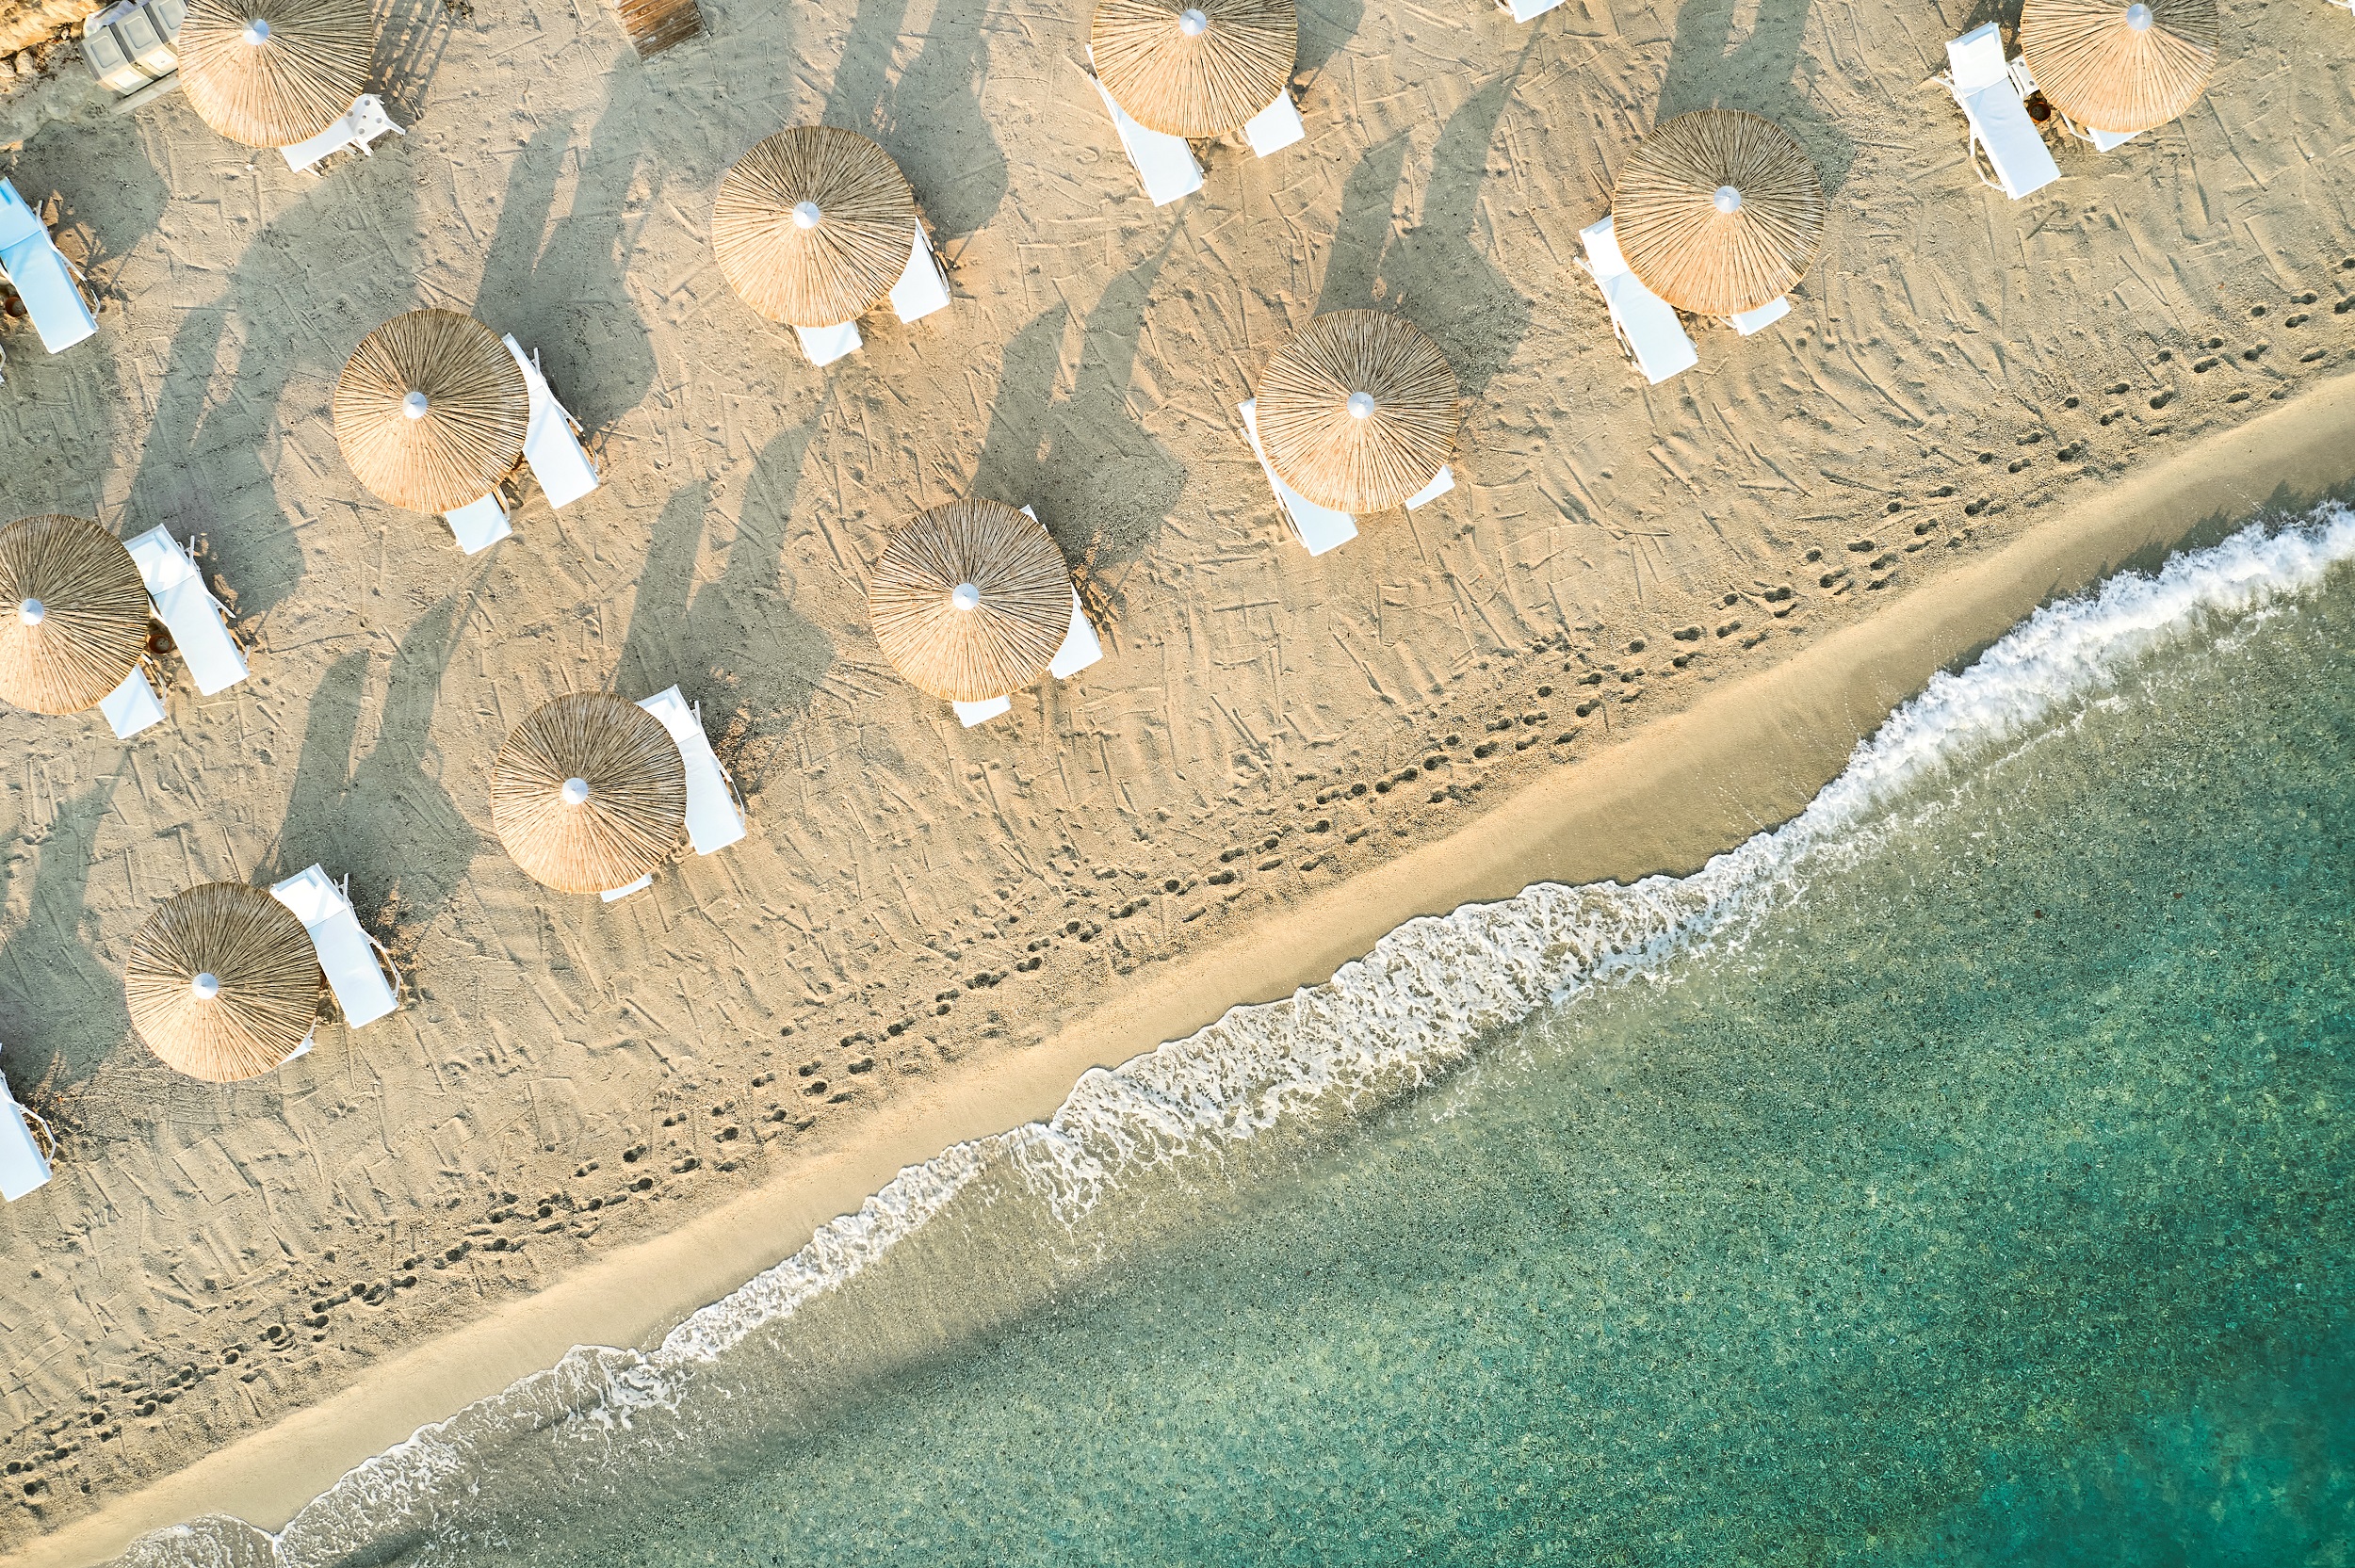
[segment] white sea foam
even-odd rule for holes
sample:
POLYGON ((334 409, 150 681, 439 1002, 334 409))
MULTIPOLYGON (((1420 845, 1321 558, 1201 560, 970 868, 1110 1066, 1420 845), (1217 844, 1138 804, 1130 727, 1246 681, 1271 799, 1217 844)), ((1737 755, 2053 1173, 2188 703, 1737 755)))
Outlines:
POLYGON ((1797 817, 1715 858, 1695 875, 1573 887, 1541 883, 1512 898, 1406 923, 1329 980, 1278 1003, 1235 1009, 1197 1034, 1082 1076, 1051 1120, 958 1146, 901 1172, 856 1211, 823 1226, 804 1249, 682 1323, 651 1353, 590 1346, 352 1470, 274 1537, 216 1526, 150 1536, 132 1555, 142 1564, 320 1563, 422 1535, 477 1496, 480 1463, 516 1437, 594 1438, 690 1399, 699 1370, 857 1277, 992 1171, 1009 1175, 1066 1220, 1084 1213, 1127 1172, 1252 1137, 1296 1112, 1405 1088, 1464 1062, 1493 1032, 1600 980, 1651 972, 1694 945, 1732 934, 1824 867, 1857 852, 1897 806, 2103 694, 2140 657, 2208 622, 2263 611, 2315 587, 2333 565, 2355 558, 2355 514, 2334 505, 2279 533, 2253 527, 2148 574, 2120 575, 2094 593, 2038 610, 1959 674, 1941 674, 1855 751, 1846 768, 1797 817))

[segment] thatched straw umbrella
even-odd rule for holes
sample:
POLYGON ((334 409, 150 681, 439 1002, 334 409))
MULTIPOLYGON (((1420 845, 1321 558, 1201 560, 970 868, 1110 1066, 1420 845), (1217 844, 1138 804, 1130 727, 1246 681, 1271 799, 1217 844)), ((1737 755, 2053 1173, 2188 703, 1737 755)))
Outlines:
POLYGON ((1268 362, 1257 387, 1255 419, 1268 462, 1287 484, 1312 502, 1353 512, 1372 512, 1395 508, 1425 487, 1451 457, 1458 423, 1457 382, 1437 344, 1408 321, 1382 311, 1345 311, 1318 315, 1268 362))
POLYGON ((536 881, 567 893, 598 893, 627 886, 669 860, 681 841, 685 826, 686 779, 681 752, 661 723, 638 706, 605 693, 582 693, 558 697, 536 710, 511 735, 495 757, 490 800, 494 825, 512 861, 536 881))
POLYGON ((375 34, 367 0, 188 0, 177 41, 180 84, 200 118, 221 135, 252 147, 283 147, 316 136, 343 115, 366 89, 375 34))
POLYGON ((217 881, 183 891, 154 912, 132 940, 124 981, 128 1010, 135 1030, 160 1059, 184 1074, 213 1083, 248 1079, 280 1065, 302 1043, 316 1022, 324 980, 313 944, 300 920, 268 893, 242 884, 217 881))
POLYGON ((147 644, 150 602, 137 565, 122 543, 92 520, 55 515, 22 518, 0 530, 0 700, 35 712, 57 715, 86 710, 114 691, 135 669, 147 644))
POLYGON ((724 276, 744 300, 769 320, 806 328, 833 327, 858 317, 888 294, 909 263, 917 234, 914 197, 907 182, 884 148, 857 133, 828 126, 800 126, 775 134, 755 146, 723 179, 712 217, 712 245, 724 276))
POLYGON ((341 374, 332 401, 336 436, 348 464, 365 488, 395 507, 441 514, 483 498, 520 461, 528 417, 528 395, 521 368, 495 334, 469 315, 427 308, 393 318, 363 338, 341 374))
POLYGON ((1297 57, 1297 24, 1292 0, 1099 0, 1091 22, 1092 58, 1105 89, 1134 120, 1151 129, 1178 137, 1204 137, 1232 132, 1271 105, 1285 89, 1297 57))
POLYGON ((2037 87, 2056 109, 2079 126, 2123 135, 2148 130, 2179 117, 2203 91, 2217 56, 2219 24, 2213 0, 2027 0, 2019 33, 2020 45, 2037 87))
POLYGON ((912 685, 950 702, 979 702, 1005 696, 1034 682, 1045 672, 1071 624, 1073 581, 1060 550, 1045 528, 1015 508, 992 501, 966 499, 931 509, 916 517, 888 542, 869 591, 869 622, 885 656, 912 685))
POLYGON ((1768 120, 1746 112, 1713 109, 1681 115, 1659 126, 1629 157, 1619 174, 1613 201, 1614 234, 1629 267, 1650 291, 1681 310, 1720 318, 1756 308, 1786 294, 1812 265, 1827 218, 1827 202, 1820 176, 1796 138, 1768 120))

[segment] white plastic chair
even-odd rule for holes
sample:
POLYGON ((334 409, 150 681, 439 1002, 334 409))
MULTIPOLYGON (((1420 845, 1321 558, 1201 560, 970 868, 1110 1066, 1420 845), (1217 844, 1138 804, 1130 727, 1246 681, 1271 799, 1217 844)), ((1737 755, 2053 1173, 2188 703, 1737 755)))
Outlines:
POLYGON ((529 408, 523 453, 552 509, 560 509, 597 489, 600 478, 577 437, 577 424, 556 398, 541 372, 536 349, 528 354, 511 333, 502 340, 525 376, 529 408))
POLYGON ((391 120, 376 94, 365 94, 356 99, 347 112, 317 136, 281 149, 289 168, 300 172, 315 171, 317 166, 330 155, 354 146, 365 155, 372 155, 372 143, 386 134, 405 135, 405 131, 391 120))
POLYGON ((0 272, 16 287, 46 351, 55 354, 95 334, 97 324, 74 280, 71 266, 54 243, 47 227, 7 179, 0 179, 0 272))
POLYGON ((1145 128, 1121 108, 1092 72, 1088 74, 1110 114, 1124 151, 1142 180, 1149 200, 1155 206, 1169 204, 1202 188, 1203 171, 1185 138, 1145 128))
POLYGON ((639 702, 638 705, 661 722, 679 749, 685 768, 687 799, 686 818, 690 841, 698 855, 710 855, 743 839, 747 831, 745 816, 727 772, 712 750, 701 720, 699 704, 690 704, 676 686, 639 702))
POLYGON ((821 367, 832 364, 861 348, 863 342, 854 320, 835 326, 812 329, 796 326, 794 331, 805 356, 813 365, 821 367))
POLYGON ((512 531, 509 512, 499 493, 495 489, 485 496, 446 514, 446 520, 463 554, 473 555, 510 536, 512 531))
POLYGON ((1246 123, 1243 129, 1245 139, 1256 155, 1263 158, 1306 138, 1305 126, 1288 88, 1280 92, 1274 102, 1246 123))
POLYGON ((247 660, 227 627, 225 609, 211 593, 189 555, 164 526, 127 542, 126 546, 138 565, 156 614, 171 632, 201 694, 209 696, 245 680, 249 672, 247 660))
MULTIPOLYGON (((2109 152, 2136 138, 2141 132, 2119 133, 2082 126, 2055 105, 2053 110, 2055 118, 2068 134, 2090 143, 2100 152, 2109 152)), ((2038 91, 2031 71, 2024 57, 2015 57, 2009 63, 2007 73, 2014 89, 2022 100, 2038 91)))
POLYGON ((901 277, 888 295, 896 315, 904 323, 911 323, 949 307, 951 299, 920 220, 917 225, 910 258, 901 277))
POLYGON ((340 886, 317 864, 272 887, 272 896, 301 921, 312 939, 323 973, 349 1026, 357 1028, 387 1015, 398 1009, 400 977, 388 953, 360 923, 348 897, 348 877, 340 886))
POLYGON ((127 740, 164 719, 166 712, 142 666, 135 668, 116 690, 102 700, 99 705, 117 737, 127 740))
POLYGON ((1607 304, 1616 331, 1649 384, 1658 384, 1697 364, 1698 353, 1671 306, 1648 290, 1628 267, 1616 241, 1614 219, 1608 216, 1580 233, 1587 255, 1580 262, 1593 277, 1607 304))
POLYGON ((2017 201, 2059 179, 2061 171, 2025 108, 2024 92, 2006 65, 1999 25, 1991 21, 1948 42, 1949 70, 1939 76, 1966 116, 1973 170, 1985 184, 2017 201))
POLYGON ((50 1133, 46 1123, 38 1115, 14 1101, 4 1075, 0 1075, 0 1198, 13 1203, 46 1184, 52 1178, 52 1164, 32 1131, 32 1124, 39 1123, 44 1136, 50 1133))
POLYGON ((1257 432, 1255 397, 1238 405, 1249 443, 1276 498, 1280 501, 1297 537, 1312 557, 1324 554, 1358 537, 1354 515, 1313 503, 1286 484, 1270 465, 1257 432))

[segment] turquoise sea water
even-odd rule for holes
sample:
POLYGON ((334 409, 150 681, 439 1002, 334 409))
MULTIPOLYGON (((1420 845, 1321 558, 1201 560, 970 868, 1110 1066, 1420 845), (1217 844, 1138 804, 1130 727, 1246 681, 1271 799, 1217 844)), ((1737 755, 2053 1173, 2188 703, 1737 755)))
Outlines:
POLYGON ((142 1560, 577 1564, 1581 1563, 2345 1563, 2355 1555, 2355 1234, 2347 1201, 2355 1146, 2355 521, 2335 513, 2269 542, 2251 535, 2039 618, 1898 717, 1806 816, 1692 878, 1621 889, 1555 889, 1400 931, 1359 972, 1083 1086, 1055 1125, 945 1156, 650 1356, 593 1351, 358 1471, 272 1541, 219 1523, 150 1541, 142 1560))

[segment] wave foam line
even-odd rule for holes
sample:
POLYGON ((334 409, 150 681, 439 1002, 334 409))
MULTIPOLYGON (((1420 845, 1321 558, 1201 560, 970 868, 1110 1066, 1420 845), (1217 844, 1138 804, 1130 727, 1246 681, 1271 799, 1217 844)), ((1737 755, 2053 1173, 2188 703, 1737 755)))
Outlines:
MULTIPOLYGON (((1899 801, 2106 691, 2136 660, 2217 619, 2251 615, 2314 590, 2331 567, 2355 558, 2355 513, 2333 504, 2274 534, 2256 525, 2151 574, 2121 574, 2092 593, 2038 609, 1960 673, 1941 673, 1855 750, 1845 769, 1789 823, 1756 835, 1688 877, 1651 876, 1632 884, 1535 885, 1509 899, 1406 922, 1327 981, 1275 1003, 1236 1008, 1194 1035, 1083 1075, 1050 1120, 960 1145, 901 1172, 853 1213, 829 1222, 792 1256, 681 1322, 653 1352, 580 1346, 558 1363, 356 1467, 270 1538, 264 1560, 294 1568, 346 1557, 368 1539, 413 1538, 466 1505, 473 1459, 507 1438, 555 1428, 612 1430, 657 1407, 675 1412, 697 1369, 853 1278, 939 1214, 983 1172, 1002 1164, 1066 1220, 1085 1212, 1126 1170, 1257 1133, 1307 1109, 1412 1086, 1469 1059, 1483 1038, 1593 984, 1659 971, 1669 958, 1733 930, 1799 887, 1802 874, 1855 853, 1899 801)), ((180 1568, 221 1560, 219 1541, 184 1527, 147 1538, 127 1560, 180 1568)))

